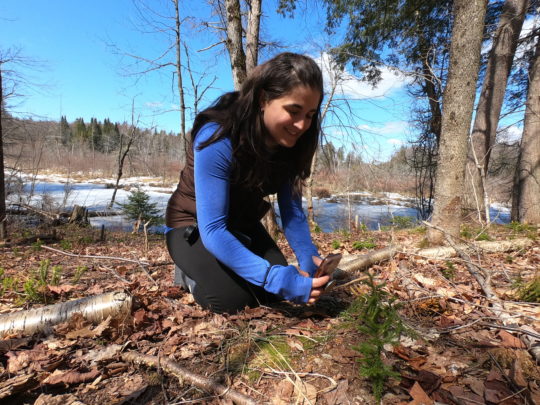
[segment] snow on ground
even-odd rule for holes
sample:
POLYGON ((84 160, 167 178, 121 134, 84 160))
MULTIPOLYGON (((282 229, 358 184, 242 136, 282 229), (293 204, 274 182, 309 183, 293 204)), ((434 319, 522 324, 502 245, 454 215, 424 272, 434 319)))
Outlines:
MULTIPOLYGON (((337 194, 329 198, 314 199, 314 209, 316 220, 325 232, 348 228, 349 217, 353 222, 358 215, 358 221, 365 224, 371 229, 376 229, 382 225, 388 225, 395 216, 417 217, 417 211, 412 204, 414 199, 395 193, 381 193, 377 195, 365 191, 351 193, 350 205, 345 198, 348 194, 337 194)), ((24 191, 22 195, 11 195, 7 201, 13 203, 22 202, 39 207, 51 207, 62 210, 68 211, 75 205, 85 206, 92 211, 107 211, 114 189, 108 187, 115 183, 114 179, 99 177, 88 179, 88 174, 84 181, 78 182, 60 175, 46 174, 36 176, 34 183, 31 176, 24 177, 24 191)), ((163 214, 170 196, 177 185, 163 186, 160 178, 150 177, 131 177, 121 179, 120 185, 125 188, 118 189, 115 200, 118 204, 126 202, 130 193, 127 189, 139 188, 147 193, 163 214)), ((131 223, 120 216, 90 218, 93 226, 105 225, 109 229, 130 229, 131 223)), ((493 203, 490 210, 492 220, 498 223, 508 223, 510 214, 509 208, 501 204, 493 203)), ((115 205, 112 210, 118 212, 119 206, 115 205)))

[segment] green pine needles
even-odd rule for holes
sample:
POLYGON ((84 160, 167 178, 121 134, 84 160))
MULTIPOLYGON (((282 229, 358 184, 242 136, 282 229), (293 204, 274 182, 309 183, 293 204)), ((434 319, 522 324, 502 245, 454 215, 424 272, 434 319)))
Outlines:
POLYGON ((116 203, 121 209, 124 216, 131 220, 135 221, 134 230, 135 232, 143 225, 147 223, 149 224, 156 225, 162 222, 162 218, 160 214, 160 211, 157 207, 157 203, 150 203, 150 196, 145 192, 139 189, 130 192, 126 203, 116 203))
POLYGON ((406 328, 397 311, 397 305, 394 304, 395 298, 390 297, 389 293, 383 290, 384 284, 375 284, 372 274, 368 274, 368 278, 362 281, 369 287, 370 291, 357 299, 351 307, 349 316, 354 319, 358 329, 367 339, 353 348, 362 354, 362 358, 358 360, 360 364, 360 375, 367 378, 371 381, 373 394, 378 402, 382 398, 385 382, 390 378, 399 378, 399 373, 393 371, 391 367, 383 362, 381 356, 384 345, 388 344, 395 345, 399 342, 400 336, 407 332, 406 328))

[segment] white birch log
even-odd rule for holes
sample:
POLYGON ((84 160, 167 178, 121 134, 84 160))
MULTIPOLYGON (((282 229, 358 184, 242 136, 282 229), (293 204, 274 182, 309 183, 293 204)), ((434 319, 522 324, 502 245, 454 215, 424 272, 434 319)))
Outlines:
POLYGON ((0 337, 15 334, 29 335, 49 329, 52 326, 67 321, 74 313, 81 313, 84 318, 94 323, 99 323, 109 316, 116 317, 129 314, 131 310, 132 302, 132 297, 128 294, 124 292, 111 292, 48 306, 40 308, 0 315, 0 337))
MULTIPOLYGON (((473 245, 458 245, 457 247, 461 250, 468 252, 475 248, 485 252, 504 252, 513 251, 530 247, 533 243, 532 239, 524 238, 500 241, 478 241, 473 243, 473 245)), ((442 259, 457 256, 458 254, 454 248, 450 246, 443 246, 431 248, 421 249, 415 252, 415 254, 425 257, 442 259)))

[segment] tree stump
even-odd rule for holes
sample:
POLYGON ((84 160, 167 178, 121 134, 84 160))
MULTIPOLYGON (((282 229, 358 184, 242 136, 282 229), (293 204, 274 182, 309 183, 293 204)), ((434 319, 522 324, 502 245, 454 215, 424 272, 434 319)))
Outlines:
POLYGON ((71 214, 70 218, 68 222, 69 224, 75 223, 81 225, 87 225, 89 224, 88 217, 88 210, 87 208, 83 206, 75 205, 71 214))

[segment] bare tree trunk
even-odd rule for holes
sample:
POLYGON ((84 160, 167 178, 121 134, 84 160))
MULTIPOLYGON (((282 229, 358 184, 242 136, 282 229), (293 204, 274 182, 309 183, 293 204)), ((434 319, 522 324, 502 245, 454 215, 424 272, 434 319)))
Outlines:
POLYGON ((226 27, 227 35, 226 44, 229 54, 233 78, 234 88, 238 90, 246 77, 246 59, 243 47, 242 26, 240 2, 239 0, 225 0, 226 16, 226 27))
POLYGON ((472 147, 468 156, 466 176, 464 208, 474 211, 478 210, 482 221, 487 221, 486 204, 486 189, 485 178, 488 172, 488 167, 491 150, 494 144, 501 110, 509 76, 519 37, 529 3, 529 0, 506 0, 503 6, 503 11, 499 21, 488 60, 486 72, 477 109, 471 137, 472 147))
MULTIPOLYGON (((461 220, 462 192, 463 188, 467 151, 467 142, 473 110, 476 86, 480 60, 480 55, 485 14, 488 0, 455 0, 454 5, 454 24, 450 52, 450 63, 447 83, 443 98, 443 111, 435 192, 435 202, 432 224, 445 230, 452 236, 459 236, 461 220)), ((428 240, 434 244, 441 244, 445 236, 438 230, 430 228, 428 232, 428 240)))
POLYGON ((0 239, 5 239, 7 236, 7 227, 6 222, 7 218, 6 213, 5 196, 6 198, 5 188, 4 167, 3 144, 2 120, 3 106, 3 92, 2 71, 2 67, 0 62, 0 239))
POLYGON ((123 174, 123 169, 125 160, 127 156, 134 141, 136 128, 136 124, 134 118, 134 101, 132 101, 132 106, 131 129, 129 138, 125 149, 123 152, 123 142, 124 134, 120 131, 120 142, 118 155, 118 159, 117 176, 112 197, 108 207, 110 210, 113 207, 120 180, 123 174))
POLYGON ((517 201, 517 210, 519 221, 524 223, 535 224, 540 224, 540 41, 538 41, 536 47, 534 57, 529 74, 529 85, 526 106, 524 128, 521 143, 519 159, 515 179, 518 196, 517 201))
POLYGON ((260 29, 261 7, 262 0, 248 0, 249 5, 248 24, 246 36, 246 71, 248 74, 258 64, 259 34, 260 29))
POLYGON ((188 142, 186 137, 185 124, 185 114, 186 108, 185 104, 183 84, 181 68, 181 25, 179 11, 179 4, 178 0, 173 0, 174 5, 175 9, 175 33, 176 63, 177 84, 179 93, 180 117, 181 130, 180 134, 183 140, 184 149, 184 153, 186 153, 188 146, 188 142))
MULTIPOLYGON (((313 179, 315 172, 317 161, 317 153, 315 153, 312 160, 310 171, 310 175, 306 182, 307 215, 308 223, 313 230, 317 224, 316 223, 314 218, 313 205, 313 179)), ((335 73, 332 77, 332 85, 330 93, 327 98, 327 100, 320 118, 321 127, 326 115, 332 102, 338 85, 340 81, 339 72, 333 72, 335 73)), ((331 69, 332 64, 330 64, 329 67, 331 69)), ((318 143, 322 144, 321 142, 318 143)))

